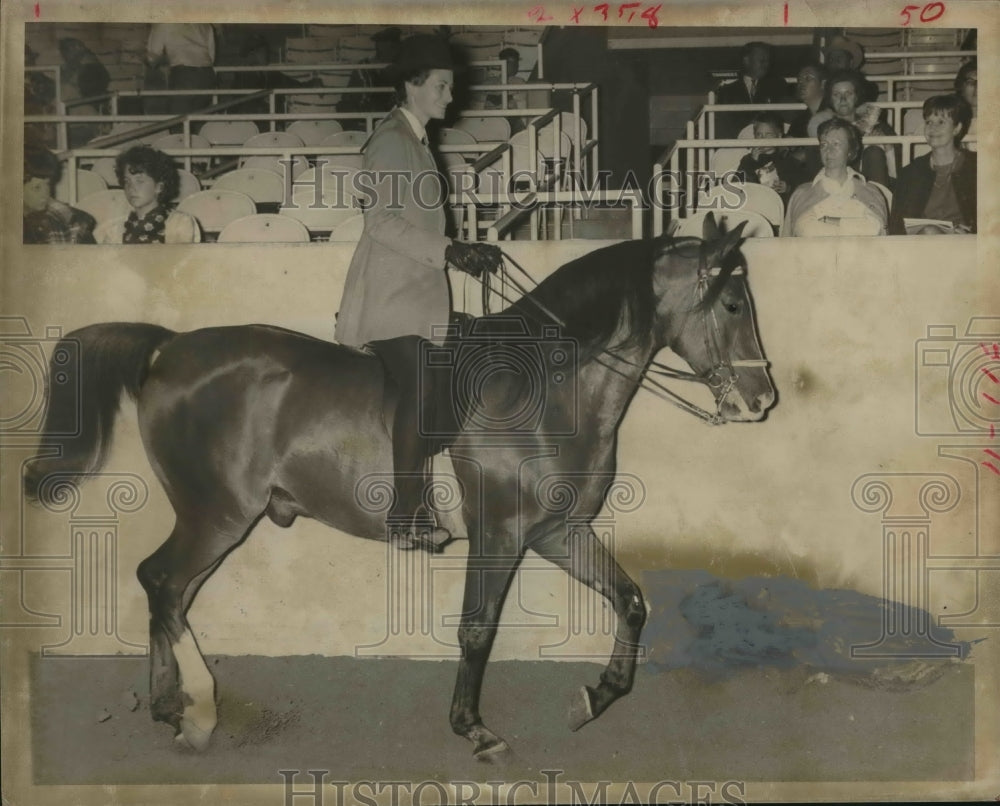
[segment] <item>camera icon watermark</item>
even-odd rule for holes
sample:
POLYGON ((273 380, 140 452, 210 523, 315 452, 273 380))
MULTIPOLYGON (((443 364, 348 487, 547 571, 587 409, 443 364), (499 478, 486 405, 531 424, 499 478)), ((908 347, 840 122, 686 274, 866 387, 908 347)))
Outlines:
POLYGON ((915 419, 916 433, 921 436, 958 437, 997 431, 1000 420, 1000 317, 974 317, 969 320, 963 336, 959 336, 955 325, 932 325, 927 327, 927 337, 916 341, 915 372, 915 419))
POLYGON ((25 317, 0 317, 0 376, 5 393, 0 399, 0 444, 34 443, 42 433, 46 403, 51 388, 67 387, 73 392, 68 397, 62 389, 59 398, 69 400, 49 436, 65 437, 78 435, 80 424, 80 346, 75 340, 63 338, 60 327, 46 327, 42 336, 34 335, 25 317), (49 369, 51 353, 51 374, 49 369))
POLYGON ((543 325, 539 334, 533 334, 522 317, 507 316, 474 321, 463 336, 454 325, 434 329, 435 340, 445 340, 443 347, 428 341, 421 345, 421 385, 427 382, 444 384, 451 394, 438 394, 433 418, 421 413, 420 430, 424 437, 445 438, 456 435, 458 427, 466 435, 515 436, 542 433, 552 438, 577 434, 579 403, 577 369, 578 347, 575 340, 563 337, 558 325, 543 325))

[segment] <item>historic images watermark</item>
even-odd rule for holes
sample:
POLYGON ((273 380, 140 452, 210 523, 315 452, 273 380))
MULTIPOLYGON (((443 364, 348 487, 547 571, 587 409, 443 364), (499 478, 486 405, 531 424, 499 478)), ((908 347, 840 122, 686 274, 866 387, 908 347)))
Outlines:
POLYGON ((701 780, 681 781, 665 779, 653 782, 613 782, 609 781, 583 782, 566 778, 563 769, 541 769, 542 780, 489 781, 485 782, 426 780, 422 781, 326 780, 331 771, 319 769, 305 770, 283 769, 278 771, 283 781, 283 806, 341 806, 348 803, 397 806, 473 806, 478 803, 502 804, 535 803, 561 803, 585 806, 596 804, 692 804, 746 804, 746 783, 738 780, 719 781, 701 780))
POLYGON ((996 602, 982 593, 995 587, 1000 568, 1000 526, 993 502, 1000 499, 1000 444, 997 433, 1000 422, 1000 317, 972 317, 961 334, 955 324, 929 325, 926 337, 916 340, 914 371, 914 426, 917 436, 949 440, 950 444, 938 444, 938 456, 963 463, 966 476, 973 469, 975 483, 963 485, 955 475, 943 473, 892 473, 864 474, 853 483, 852 499, 857 509, 882 515, 883 607, 882 634, 873 642, 852 646, 852 657, 932 658, 960 656, 960 646, 936 637, 931 613, 933 582, 943 573, 962 575, 969 601, 966 611, 942 614, 935 620, 943 627, 1000 628, 996 602), (969 523, 959 531, 972 536, 972 544, 938 528, 932 531, 933 519, 954 512, 963 498, 968 498, 969 523))
MULTIPOLYGON (((283 207, 293 209, 299 206, 296 200, 297 190, 312 188, 312 209, 354 209, 360 212, 378 206, 391 210, 404 209, 403 200, 410 197, 417 206, 427 210, 439 209, 447 200, 449 189, 438 171, 374 170, 348 168, 319 157, 310 179, 302 182, 294 177, 294 160, 282 160, 285 187, 283 207)), ((612 172, 606 169, 598 170, 593 178, 585 177, 581 171, 572 169, 561 173, 561 179, 572 195, 569 203, 585 207, 632 202, 641 209, 672 210, 684 207, 687 197, 685 186, 690 185, 698 193, 717 187, 713 194, 707 194, 698 207, 711 210, 739 210, 745 205, 747 195, 738 172, 695 171, 679 172, 666 170, 643 183, 633 171, 628 171, 618 187, 610 187, 612 172)), ((502 204, 517 210, 531 210, 537 193, 545 188, 549 177, 526 169, 515 169, 506 180, 499 170, 479 173, 467 171, 450 173, 454 184, 450 191, 463 204, 485 205, 502 204)))

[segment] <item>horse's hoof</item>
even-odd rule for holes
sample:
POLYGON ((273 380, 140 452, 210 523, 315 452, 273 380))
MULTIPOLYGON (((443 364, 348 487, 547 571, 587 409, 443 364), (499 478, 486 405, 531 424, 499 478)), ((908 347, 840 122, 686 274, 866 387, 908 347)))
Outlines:
POLYGON ((210 721, 204 725, 200 725, 193 719, 184 715, 180 720, 179 730, 174 739, 180 746, 202 753, 209 745, 215 726, 215 721, 210 721))
POLYGON ((587 686, 583 686, 571 703, 569 714, 569 726, 571 730, 575 731, 580 729, 584 725, 593 720, 595 716, 593 709, 591 690, 587 686))
POLYGON ((474 758, 478 761, 486 763, 498 763, 506 760, 510 756, 511 752, 509 745, 502 739, 495 737, 495 738, 474 749, 474 758))

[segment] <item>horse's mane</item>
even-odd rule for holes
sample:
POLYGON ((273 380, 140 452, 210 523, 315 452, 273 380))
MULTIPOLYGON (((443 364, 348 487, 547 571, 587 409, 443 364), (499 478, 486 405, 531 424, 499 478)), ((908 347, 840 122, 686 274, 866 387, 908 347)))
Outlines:
POLYGON ((579 359, 586 360, 604 347, 631 347, 650 336, 655 308, 652 279, 655 262, 667 239, 628 241, 591 252, 562 266, 538 285, 530 294, 514 303, 503 312, 502 316, 523 317, 530 325, 552 324, 552 320, 543 310, 550 312, 563 324, 561 336, 577 341, 579 359), (624 339, 613 345, 608 344, 620 326, 626 335, 624 339))

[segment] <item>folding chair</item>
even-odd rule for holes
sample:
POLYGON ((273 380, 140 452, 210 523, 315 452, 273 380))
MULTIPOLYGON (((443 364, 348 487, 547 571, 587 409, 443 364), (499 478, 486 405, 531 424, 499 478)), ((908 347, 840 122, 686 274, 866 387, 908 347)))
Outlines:
POLYGON ((227 190, 240 192, 248 196, 257 204, 280 203, 284 201, 285 185, 283 177, 270 170, 263 169, 242 168, 218 176, 212 186, 212 190, 227 190))
POLYGON ((256 214, 256 208, 253 199, 244 193, 236 191, 211 189, 198 192, 182 200, 178 205, 178 209, 195 217, 205 233, 219 233, 231 222, 243 217, 256 214))
POLYGON ((308 243, 310 239, 309 232, 302 223, 286 216, 274 214, 254 214, 231 221, 223 228, 218 237, 218 243, 308 243))
POLYGON ((363 232, 364 224, 363 215, 358 214, 346 219, 333 228, 329 240, 332 242, 358 242, 363 232))
POLYGON ((299 137, 306 146, 319 145, 325 137, 331 134, 342 131, 342 125, 337 120, 320 120, 316 121, 304 120, 296 120, 285 131, 299 137))
POLYGON ((709 212, 713 212, 715 218, 721 229, 729 231, 738 226, 741 222, 746 221, 747 225, 743 232, 744 237, 751 238, 771 238, 775 236, 771 223, 759 213, 746 209, 732 211, 701 211, 685 219, 681 219, 673 235, 679 237, 702 237, 704 220, 709 212))
POLYGON ((110 189, 93 193, 78 201, 74 206, 93 216, 98 224, 115 219, 127 217, 132 210, 127 201, 123 189, 110 189))
POLYGON ((101 175, 90 170, 82 169, 76 169, 76 199, 71 199, 69 193, 69 176, 65 172, 55 188, 54 196, 58 200, 72 205, 92 194, 107 190, 107 184, 101 175))

